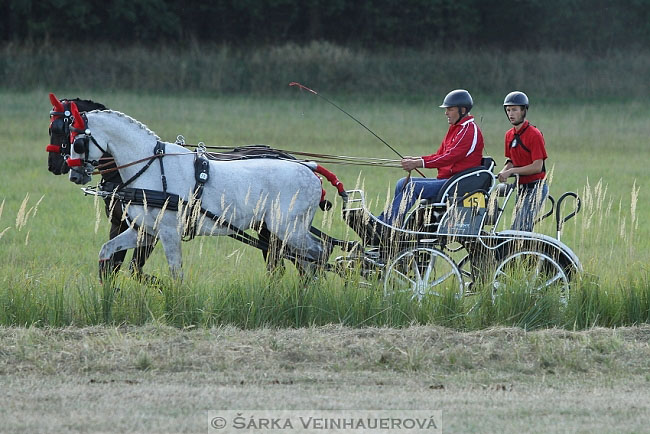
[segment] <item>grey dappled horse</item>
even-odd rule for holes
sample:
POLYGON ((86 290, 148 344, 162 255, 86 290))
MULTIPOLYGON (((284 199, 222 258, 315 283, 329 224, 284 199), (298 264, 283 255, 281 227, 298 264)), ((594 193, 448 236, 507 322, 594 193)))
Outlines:
MULTIPOLYGON (((172 276, 181 278, 181 240, 186 228, 183 219, 190 208, 181 206, 192 204, 196 186, 196 174, 194 168, 195 153, 177 144, 161 142, 158 136, 137 120, 116 111, 93 111, 86 113, 85 121, 72 104, 73 123, 70 136, 71 149, 70 180, 78 184, 90 182, 90 175, 104 154, 112 155, 124 182, 137 191, 162 192, 180 197, 180 206, 177 210, 131 203, 126 213, 133 225, 123 233, 104 244, 100 252, 100 263, 108 260, 115 251, 136 247, 140 243, 149 244, 156 236, 161 240, 172 276)), ((304 269, 312 269, 313 265, 326 262, 331 249, 309 232, 314 215, 320 202, 321 181, 307 165, 297 162, 267 159, 253 159, 237 161, 209 161, 210 175, 203 188, 199 212, 193 222, 195 235, 230 235, 236 230, 259 229, 263 224, 296 258, 297 264, 304 269)))

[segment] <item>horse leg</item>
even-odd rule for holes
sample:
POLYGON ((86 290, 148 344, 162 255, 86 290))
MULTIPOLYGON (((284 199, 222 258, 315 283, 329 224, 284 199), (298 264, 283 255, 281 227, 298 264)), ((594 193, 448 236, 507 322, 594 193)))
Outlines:
POLYGON ((113 262, 113 259, 116 252, 125 251, 130 248, 136 247, 138 235, 136 230, 132 228, 127 228, 126 230, 108 241, 102 247, 99 254, 99 273, 100 281, 104 281, 108 277, 114 274, 117 270, 113 262))
POLYGON ((258 237, 262 242, 267 244, 268 248, 261 250, 266 264, 267 271, 271 274, 280 276, 283 275, 285 270, 283 258, 281 252, 281 242, 278 237, 271 233, 264 222, 258 233, 258 237))
POLYGON ((294 264, 298 270, 300 275, 307 279, 313 277, 323 266, 328 260, 334 246, 326 240, 320 240, 308 231, 304 229, 295 228, 285 237, 285 241, 292 251, 296 256, 294 264))
MULTIPOLYGON (((124 218, 123 213, 123 209, 119 201, 113 200, 110 198, 105 198, 105 212, 111 223, 111 228, 109 234, 109 240, 114 238, 129 228, 129 224, 124 218)), ((129 269, 131 273, 139 277, 145 262, 155 247, 155 239, 154 242, 146 245, 140 245, 134 250, 132 259, 129 265, 129 269)), ((124 261, 127 251, 121 250, 113 254, 106 268, 110 268, 115 274, 121 267, 124 261)))
POLYGON ((146 261, 153 251, 157 242, 157 238, 147 235, 147 243, 138 245, 139 246, 134 249, 132 258, 129 267, 130 272, 138 279, 147 283, 158 283, 155 277, 143 273, 142 270, 146 261))
POLYGON ((177 231, 175 225, 171 227, 167 226, 161 227, 158 236, 162 244, 167 260, 171 275, 174 280, 183 281, 182 264, 181 237, 177 231))
POLYGON ((333 246, 325 241, 319 239, 313 235, 307 230, 295 230, 286 238, 286 242, 298 256, 305 260, 321 265, 327 262, 331 253, 333 246))
MULTIPOLYGON (((122 219, 122 210, 121 206, 113 206, 113 210, 109 210, 109 206, 107 202, 106 207, 106 214, 110 217, 111 227, 109 233, 109 240, 113 239, 128 229, 129 227, 128 223, 122 219)), ((123 262, 127 252, 126 250, 121 250, 114 253, 107 264, 106 263, 107 268, 110 268, 112 273, 117 273, 119 270, 123 262)))

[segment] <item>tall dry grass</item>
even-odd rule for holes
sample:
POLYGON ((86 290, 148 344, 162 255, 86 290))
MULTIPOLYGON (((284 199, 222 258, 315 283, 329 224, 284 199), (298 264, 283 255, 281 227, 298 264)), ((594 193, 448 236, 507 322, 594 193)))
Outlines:
MULTIPOLYGON (((144 324, 154 321, 181 327, 229 324, 244 328, 271 327, 301 327, 334 323, 357 327, 370 326, 404 327, 413 324, 437 324, 464 330, 480 329, 496 325, 516 326, 528 329, 547 327, 562 327, 577 329, 599 326, 615 327, 650 322, 650 279, 647 272, 619 278, 617 286, 603 285, 596 275, 589 273, 573 282, 568 302, 564 303, 555 289, 541 294, 529 291, 524 282, 516 283, 494 301, 489 283, 472 296, 459 298, 453 290, 442 288, 440 296, 425 297, 419 304, 407 293, 384 294, 381 281, 363 277, 359 269, 349 270, 344 281, 333 275, 318 275, 316 280, 306 281, 292 272, 282 277, 271 277, 262 269, 248 268, 245 274, 235 271, 235 279, 215 280, 201 262, 203 255, 203 239, 196 255, 189 254, 187 278, 184 284, 164 276, 157 285, 147 285, 121 273, 114 279, 102 284, 93 276, 77 272, 66 263, 42 273, 35 264, 24 264, 19 268, 12 265, 2 267, 3 280, 0 286, 0 324, 53 326, 111 324, 144 324)), ((32 248, 26 244, 34 220, 36 205, 29 206, 29 195, 25 196, 18 213, 21 217, 13 228, 16 232, 27 231, 26 237, 13 237, 14 248, 32 248)), ((241 249, 236 247, 228 256, 241 255, 241 249)), ((593 211, 595 205, 587 204, 585 212, 593 211)), ((602 217, 597 213, 591 215, 592 222, 602 217)), ((233 248, 233 244, 221 244, 222 248, 233 248)), ((635 236, 626 232, 627 237, 635 236)))

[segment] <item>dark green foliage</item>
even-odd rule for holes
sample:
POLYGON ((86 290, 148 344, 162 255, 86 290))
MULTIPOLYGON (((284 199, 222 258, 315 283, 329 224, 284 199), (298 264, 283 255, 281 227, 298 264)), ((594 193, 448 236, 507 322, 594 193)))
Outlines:
POLYGON ((493 47, 503 49, 551 49, 600 51, 616 48, 647 47, 650 42, 650 0, 628 0, 617 2, 601 0, 467 0, 463 2, 444 0, 376 0, 363 2, 346 0, 217 0, 209 2, 195 0, 85 1, 63 0, 1 0, 0 41, 48 40, 63 43, 86 40, 97 40, 116 43, 171 43, 192 40, 240 45, 275 44, 285 42, 307 43, 316 40, 324 40, 343 45, 379 49, 387 46, 402 47, 493 47))

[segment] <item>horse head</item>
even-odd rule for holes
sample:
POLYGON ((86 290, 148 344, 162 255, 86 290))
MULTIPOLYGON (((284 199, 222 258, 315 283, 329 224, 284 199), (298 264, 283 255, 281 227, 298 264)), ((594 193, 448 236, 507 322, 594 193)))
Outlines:
POLYGON ((90 182, 92 173, 98 165, 101 158, 105 151, 98 146, 90 147, 91 140, 96 145, 96 141, 92 137, 90 131, 87 127, 87 122, 85 117, 81 115, 75 103, 71 102, 70 107, 72 122, 69 129, 69 136, 68 143, 70 146, 70 154, 66 161, 67 165, 70 169, 69 179, 77 184, 86 184, 90 182))
POLYGON ((70 126, 74 120, 72 115, 71 106, 72 102, 76 105, 79 112, 83 113, 94 110, 107 110, 103 104, 77 98, 73 99, 57 99, 55 95, 50 92, 49 97, 53 107, 50 113, 50 124, 49 128, 50 144, 45 148, 48 152, 48 170, 57 176, 68 172, 69 168, 65 161, 70 155, 70 126))

